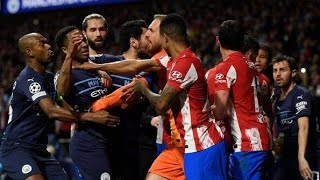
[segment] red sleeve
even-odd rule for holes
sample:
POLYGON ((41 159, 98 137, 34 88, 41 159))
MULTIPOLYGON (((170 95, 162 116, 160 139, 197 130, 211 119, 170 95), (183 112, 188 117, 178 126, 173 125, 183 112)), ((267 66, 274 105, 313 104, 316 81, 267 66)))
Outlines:
POLYGON ((177 61, 174 64, 169 73, 168 78, 167 84, 179 91, 181 91, 188 88, 191 85, 198 79, 198 74, 196 68, 196 67, 193 63, 193 59, 191 58, 182 58, 177 61))
POLYGON ((234 67, 226 63, 222 63, 218 65, 216 69, 215 80, 215 91, 221 90, 230 91, 231 85, 235 82, 236 78, 236 72, 234 67))

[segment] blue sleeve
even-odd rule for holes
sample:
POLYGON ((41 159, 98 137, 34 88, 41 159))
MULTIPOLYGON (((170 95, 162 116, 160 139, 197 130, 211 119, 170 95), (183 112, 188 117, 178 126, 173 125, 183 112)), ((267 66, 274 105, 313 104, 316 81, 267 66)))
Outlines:
POLYGON ((308 117, 310 118, 312 116, 311 111, 313 104, 313 96, 308 92, 304 92, 306 93, 302 93, 302 94, 295 97, 294 104, 296 112, 296 117, 297 119, 301 117, 308 117))
POLYGON ((105 54, 103 55, 91 56, 90 59, 92 62, 99 64, 108 63, 119 61, 122 59, 118 56, 111 55, 107 54, 105 54))
POLYGON ((24 78, 20 80, 19 84, 19 88, 22 93, 34 104, 38 104, 41 99, 45 98, 50 97, 49 94, 45 88, 44 79, 39 77, 34 76, 33 78, 24 78))

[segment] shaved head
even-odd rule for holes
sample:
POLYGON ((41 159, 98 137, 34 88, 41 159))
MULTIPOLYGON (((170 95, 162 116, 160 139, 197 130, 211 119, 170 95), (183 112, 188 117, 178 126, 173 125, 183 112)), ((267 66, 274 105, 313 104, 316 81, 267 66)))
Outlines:
POLYGON ((54 54, 53 52, 50 44, 48 44, 47 39, 42 35, 38 33, 30 33, 21 37, 18 42, 19 50, 19 51, 24 58, 27 64, 30 63, 36 63, 46 65, 53 59, 54 54))
POLYGON ((25 53, 26 49, 31 47, 35 44, 36 40, 44 36, 40 35, 42 34, 36 33, 30 33, 25 35, 20 38, 18 44, 20 53, 23 54, 25 53))

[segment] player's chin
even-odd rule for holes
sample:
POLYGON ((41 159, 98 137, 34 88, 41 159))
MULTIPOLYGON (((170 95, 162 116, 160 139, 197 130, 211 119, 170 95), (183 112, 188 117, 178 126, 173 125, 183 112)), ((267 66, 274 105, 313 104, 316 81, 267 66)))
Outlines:
POLYGON ((89 54, 85 54, 81 56, 83 57, 81 58, 83 62, 86 62, 89 58, 89 54))

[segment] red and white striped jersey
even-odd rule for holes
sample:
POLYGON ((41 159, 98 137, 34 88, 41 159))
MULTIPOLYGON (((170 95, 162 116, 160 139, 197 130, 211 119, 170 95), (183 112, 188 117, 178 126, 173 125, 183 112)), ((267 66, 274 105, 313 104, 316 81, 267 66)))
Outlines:
POLYGON ((164 58, 157 60, 160 66, 167 69, 167 84, 173 88, 180 92, 179 96, 171 107, 179 133, 185 138, 185 152, 188 153, 200 151, 222 141, 221 135, 216 128, 213 122, 209 120, 209 107, 207 91, 207 87, 205 79, 205 71, 199 58, 187 47, 179 56, 174 59, 164 58))
POLYGON ((238 52, 230 55, 216 67, 215 84, 215 91, 222 90, 228 91, 230 94, 231 104, 228 111, 231 112, 231 132, 235 141, 234 148, 235 152, 246 151, 255 151, 270 150, 270 145, 269 136, 266 123, 262 114, 261 108, 259 106, 258 96, 257 91, 259 87, 259 79, 258 74, 252 62, 246 59, 246 58, 242 53, 238 52))
MULTIPOLYGON (((228 150, 232 150, 234 142, 233 138, 231 134, 230 120, 229 115, 226 119, 220 120, 215 119, 215 123, 220 127, 222 133, 223 133, 225 141, 227 144, 228 150)), ((216 67, 215 67, 208 70, 205 75, 208 87, 208 92, 210 105, 213 105, 214 103, 215 91, 215 83, 216 67)), ((228 114, 230 114, 229 112, 228 114)), ((214 118, 213 116, 212 118, 214 118)))
MULTIPOLYGON (((157 138, 156 142, 159 144, 165 144, 167 145, 172 143, 171 138, 171 134, 169 116, 162 115, 162 123, 157 129, 157 138)), ((166 70, 164 69, 160 69, 162 70, 157 71, 157 78, 155 81, 156 84, 159 89, 159 90, 163 90, 167 81, 166 70)), ((162 50, 156 54, 151 58, 158 61, 160 58, 169 59, 169 57, 166 52, 165 50, 162 50)))

